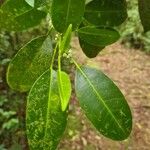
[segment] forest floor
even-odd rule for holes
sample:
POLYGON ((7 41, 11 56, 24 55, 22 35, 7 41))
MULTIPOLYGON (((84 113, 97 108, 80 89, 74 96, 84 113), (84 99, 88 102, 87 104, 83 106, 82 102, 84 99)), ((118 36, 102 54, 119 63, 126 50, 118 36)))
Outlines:
POLYGON ((68 125, 65 135, 58 149, 61 150, 150 150, 150 55, 146 55, 144 52, 137 50, 124 48, 123 46, 117 43, 104 49, 97 57, 93 59, 89 59, 83 54, 79 45, 77 39, 74 39, 73 44, 74 58, 75 56, 76 60, 82 64, 86 64, 90 66, 93 66, 104 71, 120 88, 124 94, 131 108, 133 116, 133 130, 131 135, 128 140, 121 142, 115 142, 104 137, 98 133, 86 118, 83 113, 78 106, 78 103, 74 97, 72 98, 70 112, 69 116, 68 125))

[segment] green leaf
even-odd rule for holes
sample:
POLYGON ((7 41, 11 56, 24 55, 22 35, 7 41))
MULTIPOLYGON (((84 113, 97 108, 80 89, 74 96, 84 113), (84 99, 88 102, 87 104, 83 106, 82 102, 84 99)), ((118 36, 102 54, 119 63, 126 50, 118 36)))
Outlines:
POLYGON ((79 38, 79 42, 82 49, 84 53, 87 57, 92 58, 96 57, 101 50, 105 48, 106 47, 95 46, 90 44, 79 38))
POLYGON ((115 140, 123 140, 127 138, 130 134, 132 127, 132 118, 130 109, 123 95, 115 84, 104 74, 100 71, 92 68, 82 66, 81 69, 78 65, 78 69, 76 73, 75 84, 75 88, 78 100, 79 100, 80 104, 80 105, 84 111, 87 117, 92 123, 100 133, 109 138, 115 140))
POLYGON ((146 32, 150 30, 150 1, 148 0, 138 0, 139 4, 139 10, 141 21, 145 31, 146 32))
POLYGON ((8 68, 7 77, 7 81, 9 85, 12 89, 18 90, 23 92, 29 90, 37 78, 44 72, 49 68, 52 53, 52 49, 51 40, 50 38, 46 36, 42 36, 35 39, 34 39, 28 43, 22 48, 19 51, 16 55, 11 61, 8 68))
POLYGON ((68 51, 70 44, 72 33, 72 25, 70 24, 62 39, 60 43, 60 46, 59 47, 62 54, 68 51))
POLYGON ((52 5, 51 12, 52 22, 55 29, 59 32, 64 33, 67 29, 70 24, 72 24, 72 30, 74 30, 78 27, 82 20, 82 18, 84 14, 85 0, 53 0, 52 5))
POLYGON ((25 30, 32 27, 37 26, 41 21, 41 20, 45 18, 47 14, 45 12, 38 10, 35 9, 29 5, 23 0, 15 0, 15 3, 14 0, 9 0, 5 2, 0 9, 0 29, 4 29, 9 31, 13 30, 14 31, 20 31, 25 30))
POLYGON ((69 77, 65 72, 59 71, 58 72, 58 83, 59 91, 61 102, 62 111, 65 111, 68 105, 71 95, 71 82, 69 77))
MULTIPOLYGON (((93 58, 97 56, 98 54, 104 47, 103 47, 92 45, 83 40, 79 37, 79 43, 84 54, 89 58, 93 58)), ((88 21, 87 23, 87 20, 84 19, 80 25, 80 28, 86 27, 90 25, 88 21)), ((86 1, 86 3, 89 3, 89 1, 86 1)))
POLYGON ((84 16, 86 20, 95 25, 98 26, 104 25, 105 26, 117 26, 124 22, 127 17, 127 9, 126 0, 94 0, 92 1, 86 5, 85 10, 85 14, 84 16))
POLYGON ((119 33, 115 30, 111 28, 106 28, 100 27, 102 28, 98 27, 100 28, 89 26, 81 28, 78 31, 79 36, 81 39, 82 40, 89 44, 101 47, 104 47, 113 43, 117 41, 120 37, 119 33))
POLYGON ((55 150, 66 127, 67 117, 67 113, 62 111, 61 108, 61 102, 59 94, 58 85, 57 74, 53 69, 52 71, 48 70, 42 75, 37 79, 29 93, 27 105, 27 110, 26 115, 27 113, 26 124, 27 134, 29 145, 31 150, 55 150))

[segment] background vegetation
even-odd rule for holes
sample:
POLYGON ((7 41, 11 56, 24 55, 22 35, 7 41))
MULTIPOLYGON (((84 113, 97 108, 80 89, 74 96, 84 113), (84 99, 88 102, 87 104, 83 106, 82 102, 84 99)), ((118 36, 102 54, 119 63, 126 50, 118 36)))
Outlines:
POLYGON ((141 24, 138 9, 138 1, 136 0, 128 0, 128 19, 123 24, 120 28, 120 30, 122 37, 122 44, 123 44, 128 47, 132 47, 138 49, 140 49, 146 52, 146 53, 150 53, 150 32, 144 33, 143 28, 141 24))

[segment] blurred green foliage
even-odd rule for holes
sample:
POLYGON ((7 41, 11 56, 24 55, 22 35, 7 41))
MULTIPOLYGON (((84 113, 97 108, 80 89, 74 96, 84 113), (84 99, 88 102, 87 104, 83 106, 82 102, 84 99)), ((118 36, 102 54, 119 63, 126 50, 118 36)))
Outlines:
POLYGON ((127 0, 128 6, 128 19, 123 24, 120 29, 120 30, 122 37, 122 42, 125 46, 143 50, 148 53, 150 53, 150 32, 144 33, 144 32, 140 19, 138 9, 138 1, 136 0, 127 0))

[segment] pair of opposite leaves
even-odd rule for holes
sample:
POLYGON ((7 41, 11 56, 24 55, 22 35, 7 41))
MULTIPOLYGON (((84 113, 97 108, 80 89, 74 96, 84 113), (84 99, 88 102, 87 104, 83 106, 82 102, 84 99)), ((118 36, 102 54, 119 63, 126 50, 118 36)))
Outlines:
MULTIPOLYGON (((127 138, 131 132, 132 124, 131 112, 127 103, 120 91, 108 77, 98 70, 87 67, 82 67, 77 70, 76 74, 75 83, 75 90, 81 106, 85 113, 87 117, 93 124, 99 132, 105 136, 114 140, 123 140, 127 138), (97 83, 101 83, 98 86, 97 83)), ((67 111, 62 111, 60 104, 61 99, 59 95, 57 74, 54 70, 51 72, 48 70, 37 80, 31 90, 28 98, 27 111, 27 121, 26 119, 27 127, 27 132, 30 148, 34 150, 39 149, 49 150, 50 149, 55 150, 62 136, 66 126, 67 122, 67 111)))
POLYGON ((63 33, 67 28, 69 24, 73 24, 73 30, 76 30, 80 24, 82 20, 84 20, 82 23, 83 28, 79 29, 78 32, 80 45, 83 51, 87 56, 91 58, 96 57, 99 52, 106 46, 115 42, 120 38, 119 34, 116 30, 109 28, 105 28, 107 27, 111 27, 120 25, 126 18, 127 17, 126 2, 125 0, 104 0, 94 0, 90 2, 85 5, 85 0, 75 1, 77 0, 67 0, 63 1, 59 0, 54 0, 52 4, 51 12, 52 22, 54 26, 57 31, 63 33), (84 28, 84 21, 88 22, 88 26, 84 28))

